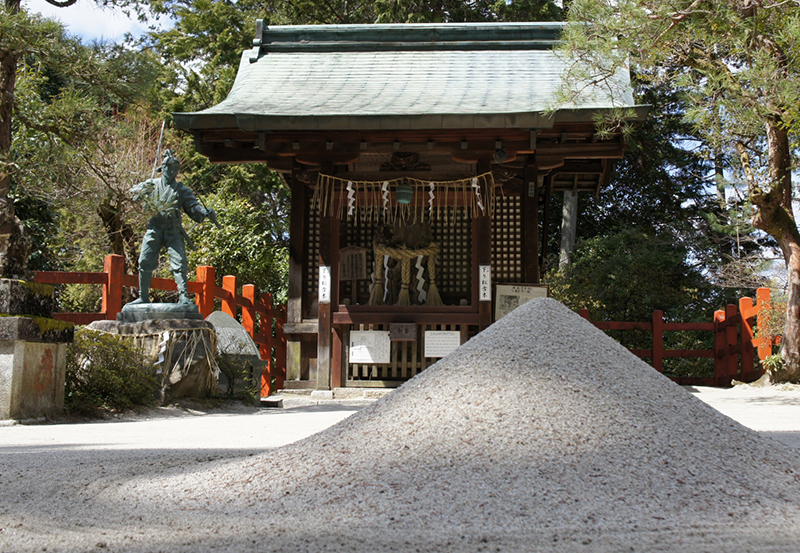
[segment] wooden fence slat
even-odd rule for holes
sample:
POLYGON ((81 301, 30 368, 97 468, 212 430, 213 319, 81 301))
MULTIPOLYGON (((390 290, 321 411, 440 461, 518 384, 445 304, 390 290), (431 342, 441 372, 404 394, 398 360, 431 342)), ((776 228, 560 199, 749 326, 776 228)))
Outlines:
POLYGON ((116 320, 117 314, 121 311, 122 307, 123 286, 122 277, 125 272, 124 261, 124 257, 119 255, 108 255, 104 261, 104 272, 107 276, 107 281, 103 288, 102 302, 101 311, 105 313, 110 320, 116 320))
POLYGON ((738 376, 739 361, 738 356, 738 348, 733 352, 730 351, 731 346, 736 347, 738 342, 738 329, 736 325, 737 321, 735 319, 740 319, 736 305, 730 304, 725 307, 726 315, 726 321, 734 324, 729 324, 725 326, 726 339, 726 343, 729 352, 726 359, 725 382, 726 386, 730 384, 729 380, 738 376))
POLYGON ((754 335, 753 326, 755 313, 748 316, 747 314, 751 312, 753 307, 753 298, 746 297, 739 300, 739 311, 741 315, 740 338, 740 349, 741 371, 740 380, 744 380, 745 375, 749 374, 754 370, 755 358, 755 349, 753 343, 754 335))

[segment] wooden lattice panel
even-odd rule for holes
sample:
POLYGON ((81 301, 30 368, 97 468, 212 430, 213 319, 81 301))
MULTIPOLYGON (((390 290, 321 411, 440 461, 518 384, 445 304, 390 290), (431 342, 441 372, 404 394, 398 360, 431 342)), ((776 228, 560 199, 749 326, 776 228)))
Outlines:
POLYGON ((522 282, 523 278, 522 255, 522 215, 521 198, 517 196, 497 197, 495 216, 492 220, 492 282, 522 282))
POLYGON ((311 210, 308 216, 307 233, 307 257, 306 268, 307 298, 310 303, 317 299, 318 293, 319 265, 320 224, 320 219, 316 210, 311 210))
POLYGON ((449 208, 448 218, 441 217, 432 221, 434 240, 440 245, 441 251, 437 260, 437 270, 436 281, 441 293, 461 296, 468 300, 471 296, 472 268, 472 220, 462 214, 464 208, 449 208))
MULTIPOLYGON (((367 265, 367 272, 371 274, 375 270, 374 262, 373 239, 378 228, 378 226, 373 219, 361 218, 356 218, 348 222, 343 222, 346 226, 344 246, 356 246, 366 249, 367 265)), ((369 287, 371 283, 371 278, 356 281, 358 295, 357 299, 354 303, 366 304, 369 298, 369 287)), ((352 299, 352 286, 355 282, 345 282, 343 288, 342 292, 347 297, 352 299)))

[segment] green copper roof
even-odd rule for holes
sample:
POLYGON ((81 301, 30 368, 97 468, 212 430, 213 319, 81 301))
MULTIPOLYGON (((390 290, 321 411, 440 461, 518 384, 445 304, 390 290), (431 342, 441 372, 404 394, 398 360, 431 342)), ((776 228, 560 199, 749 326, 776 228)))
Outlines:
MULTIPOLYGON (((228 97, 221 103, 201 112, 175 114, 176 127, 183 129, 240 128, 247 131, 298 130, 500 128, 548 128, 555 119, 544 114, 554 108, 554 95, 561 82, 564 64, 552 51, 562 24, 534 23, 293 26, 266 28, 259 23, 253 49, 243 52, 237 77, 228 97)), ((599 87, 579 105, 561 106, 555 116, 558 120, 590 121, 595 110, 634 106, 628 74, 618 74, 611 89, 599 87)))

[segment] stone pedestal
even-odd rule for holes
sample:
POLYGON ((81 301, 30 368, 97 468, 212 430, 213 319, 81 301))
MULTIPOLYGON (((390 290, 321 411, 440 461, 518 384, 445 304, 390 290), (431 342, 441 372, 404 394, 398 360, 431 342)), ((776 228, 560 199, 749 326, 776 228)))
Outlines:
MULTIPOLYGON (((133 323, 125 323, 117 321, 96 321, 87 326, 90 329, 123 336, 131 336, 157 368, 161 386, 161 404, 181 397, 204 398, 216 392, 218 370, 215 361, 217 338, 212 324, 202 320, 190 319, 165 319, 149 319, 133 323)), ((137 304, 141 305, 162 305, 160 304, 137 304)))
POLYGON ((73 341, 74 325, 49 318, 53 305, 53 287, 8 279, 0 279, 0 419, 26 419, 43 417, 56 417, 63 412, 67 344, 73 341))
POLYGON ((151 320, 166 320, 170 319, 187 320, 204 320, 196 305, 192 304, 178 303, 128 303, 123 307, 121 312, 117 316, 117 321, 123 323, 136 323, 151 320))

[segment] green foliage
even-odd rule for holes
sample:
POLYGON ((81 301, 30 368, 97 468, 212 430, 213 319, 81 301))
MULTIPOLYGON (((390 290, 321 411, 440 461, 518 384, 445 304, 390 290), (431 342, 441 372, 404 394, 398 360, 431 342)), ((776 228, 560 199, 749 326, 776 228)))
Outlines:
POLYGON ((218 279, 225 275, 236 275, 241 284, 254 284, 259 292, 271 292, 277 304, 285 301, 288 283, 288 215, 289 199, 287 189, 276 186, 269 193, 263 192, 255 195, 261 205, 226 191, 206 196, 205 203, 217 212, 221 228, 216 228, 208 221, 190 231, 197 249, 189 254, 189 266, 208 265, 215 267, 218 279))
POLYGON ((766 357, 762 362, 764 369, 769 373, 775 373, 780 372, 784 365, 784 360, 781 354, 777 353, 766 357))
MULTIPOLYGON (((622 230, 617 232, 579 241, 573 256, 573 264, 562 271, 554 270, 546 275, 552 296, 574 309, 588 309, 592 321, 651 322, 654 309, 663 311, 665 320, 687 322, 693 321, 706 322, 711 321, 711 310, 718 305, 719 296, 716 291, 700 272, 687 264, 687 249, 671 237, 645 234, 635 230, 622 230)), ((713 376, 713 363, 703 359, 664 359, 664 373, 670 376, 713 376)), ((665 349, 713 349, 713 337, 710 333, 690 332, 666 332, 665 349)), ((641 330, 606 331, 628 348, 652 349, 652 332, 641 330)))
POLYGON ((690 320, 702 310, 708 289, 700 274, 686 264, 686 249, 669 237, 648 235, 634 230, 623 230, 613 234, 582 240, 577 244, 572 265, 562 271, 552 270, 547 277, 552 296, 574 309, 589 309, 592 320, 635 321, 650 321, 654 309, 662 310, 671 320, 690 320))
POLYGON ((116 412, 140 405, 147 406, 155 403, 155 394, 159 387, 153 367, 148 363, 140 349, 135 346, 130 338, 112 335, 83 328, 78 328, 75 333, 75 340, 68 348, 66 372, 65 408, 68 412, 78 414, 96 414, 106 411, 116 412))

